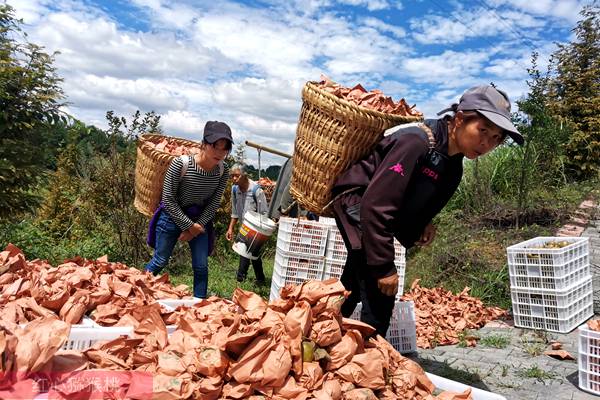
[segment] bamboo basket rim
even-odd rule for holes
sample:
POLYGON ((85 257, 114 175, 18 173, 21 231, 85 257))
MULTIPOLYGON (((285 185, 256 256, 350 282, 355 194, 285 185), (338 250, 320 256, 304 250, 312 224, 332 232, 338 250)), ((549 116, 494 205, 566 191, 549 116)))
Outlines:
POLYGON ((423 120, 424 116, 423 115, 419 116, 411 115, 409 116, 386 113, 361 106, 326 91, 318 86, 318 82, 314 81, 307 81, 303 92, 303 99, 305 96, 304 92, 307 88, 315 91, 320 95, 334 102, 338 102, 356 112, 363 113, 379 118, 390 119, 394 119, 400 122, 415 122, 423 120))
POLYGON ((159 134, 143 134, 138 137, 137 147, 146 154, 153 159, 157 157, 177 157, 177 155, 168 152, 163 150, 159 150, 149 144, 154 139, 171 139, 176 141, 184 145, 196 147, 200 147, 200 143, 187 139, 180 138, 172 136, 163 135, 159 134))

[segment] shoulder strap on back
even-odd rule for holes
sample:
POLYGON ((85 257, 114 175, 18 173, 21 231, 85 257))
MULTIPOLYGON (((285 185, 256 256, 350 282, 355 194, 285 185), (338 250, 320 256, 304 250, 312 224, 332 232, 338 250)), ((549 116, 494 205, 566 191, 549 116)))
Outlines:
POLYGON ((403 131, 409 132, 408 128, 415 128, 415 127, 419 128, 426 134, 430 149, 434 149, 436 146, 436 141, 432 131, 426 124, 421 122, 416 123, 411 123, 399 125, 392 127, 388 129, 384 132, 384 137, 397 133, 403 134, 402 130, 403 131))
POLYGON ((252 194, 255 204, 258 204, 257 200, 256 195, 257 190, 261 187, 260 186, 258 183, 256 183, 252 190, 252 194))
POLYGON ((181 155, 180 158, 181 159, 183 164, 182 167, 180 175, 180 179, 187 173, 189 161, 190 159, 189 155, 181 155))
POLYGON ((420 123, 419 126, 427 135, 430 149, 434 149, 436 146, 436 141, 432 131, 429 126, 423 123, 420 123))

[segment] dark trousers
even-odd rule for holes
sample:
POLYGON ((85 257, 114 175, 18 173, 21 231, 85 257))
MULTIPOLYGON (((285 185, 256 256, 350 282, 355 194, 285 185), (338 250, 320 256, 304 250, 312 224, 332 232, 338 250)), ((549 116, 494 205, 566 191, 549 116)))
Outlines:
POLYGON ((255 260, 251 260, 240 255, 239 267, 237 273, 237 280, 241 282, 246 278, 251 261, 253 268, 256 280, 260 282, 265 282, 265 276, 263 270, 263 266, 261 257, 255 260))
POLYGON ((366 323, 374 327, 379 335, 385 337, 389 326, 395 304, 395 296, 387 296, 382 293, 378 287, 378 280, 369 273, 364 252, 361 250, 349 250, 346 262, 341 278, 341 281, 346 290, 352 291, 350 295, 343 304, 341 310, 343 316, 347 318, 351 316, 358 302, 362 302, 361 321, 366 323))

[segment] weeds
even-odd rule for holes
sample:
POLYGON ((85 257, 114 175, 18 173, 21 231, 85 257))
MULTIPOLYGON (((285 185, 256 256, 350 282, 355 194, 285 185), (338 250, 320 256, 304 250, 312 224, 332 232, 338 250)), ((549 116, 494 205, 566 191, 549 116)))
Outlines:
POLYGON ((548 333, 544 331, 534 331, 532 335, 523 335, 520 339, 521 345, 525 352, 531 356, 535 357, 541 355, 544 351, 549 341, 548 333))
POLYGON ((556 374, 546 371, 542 369, 537 366, 533 366, 526 369, 522 369, 518 371, 517 375, 524 378, 534 378, 543 383, 545 379, 553 379, 556 375, 556 374))
POLYGON ((458 335, 459 342, 457 346, 463 348, 467 347, 468 345, 468 340, 470 339, 474 339, 479 340, 479 337, 473 334, 470 330, 466 329, 461 332, 458 335))
POLYGON ((494 334, 483 337, 480 341, 480 344, 487 347, 491 347, 500 349, 505 348, 509 345, 511 341, 510 337, 502 335, 498 335, 494 334))

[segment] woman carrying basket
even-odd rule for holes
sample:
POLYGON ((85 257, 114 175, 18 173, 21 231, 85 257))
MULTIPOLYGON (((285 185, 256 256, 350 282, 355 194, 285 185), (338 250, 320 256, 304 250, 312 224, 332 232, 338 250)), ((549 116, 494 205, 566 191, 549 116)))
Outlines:
POLYGON ((361 320, 375 327, 379 335, 386 336, 398 288, 398 277, 394 262, 394 237, 406 248, 431 244, 436 232, 431 222, 449 200, 457 188, 462 177, 463 158, 474 159, 491 151, 504 142, 507 135, 521 146, 525 140, 510 121, 510 103, 506 94, 492 86, 479 86, 467 90, 457 103, 439 113, 453 112, 440 119, 426 120, 421 124, 407 124, 388 129, 373 151, 337 178, 332 191, 335 218, 349 253, 341 280, 351 294, 342 307, 342 314, 349 318, 358 302, 362 302, 361 320))
POLYGON ((212 252, 214 245, 213 219, 221 201, 228 178, 228 169, 223 162, 232 149, 233 141, 230 127, 223 122, 209 121, 205 125, 201 150, 197 155, 178 157, 172 160, 165 175, 162 193, 162 201, 152 220, 149 231, 149 245, 153 241, 150 237, 155 234, 154 255, 145 268, 156 275, 167 265, 177 240, 188 241, 191 250, 193 277, 193 291, 195 297, 206 298, 208 283, 208 257, 212 252))

